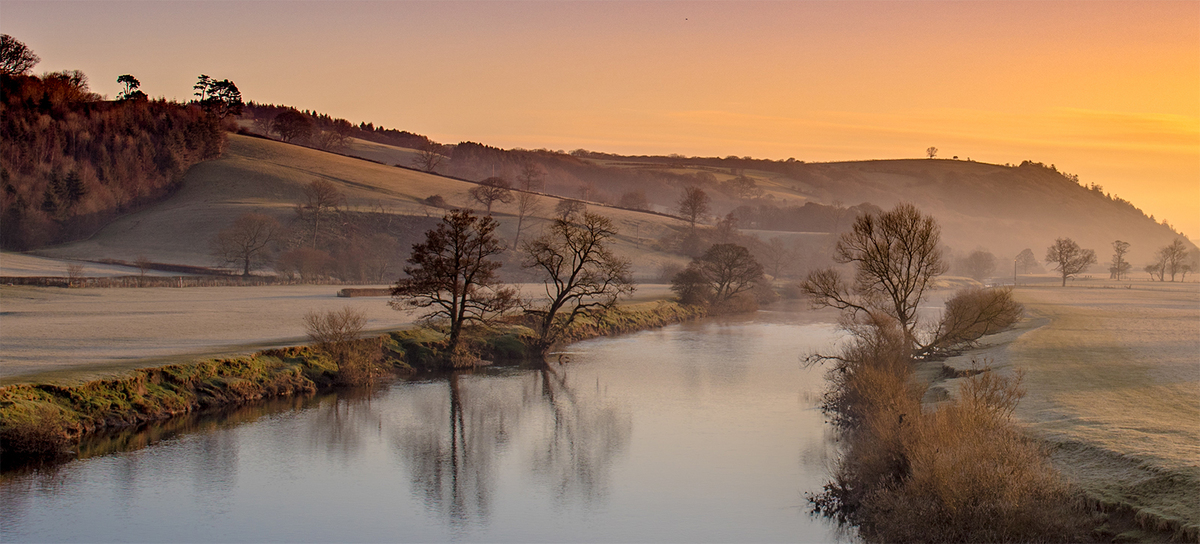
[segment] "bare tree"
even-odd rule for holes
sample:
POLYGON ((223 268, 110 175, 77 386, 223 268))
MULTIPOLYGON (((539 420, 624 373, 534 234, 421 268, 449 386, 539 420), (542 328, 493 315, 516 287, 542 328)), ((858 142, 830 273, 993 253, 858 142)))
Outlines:
POLYGON ((926 152, 927 158, 931 159, 936 158, 938 152, 938 148, 932 146, 928 148, 927 147, 926 152))
POLYGON ((526 313, 538 317, 539 346, 544 351, 557 342, 578 317, 600 313, 614 306, 619 296, 633 293, 635 287, 630 274, 630 261, 615 255, 609 246, 615 241, 617 232, 610 219, 593 213, 584 213, 580 221, 576 222, 561 218, 554 220, 541 236, 526 243, 522 250, 525 256, 522 266, 537 271, 543 278, 548 304, 526 308, 526 313))
POLYGON ((935 278, 947 271, 940 247, 940 228, 932 217, 925 216, 912 204, 901 204, 878 216, 870 214, 858 216, 849 232, 842 235, 835 248, 834 261, 843 264, 853 264, 856 270, 854 283, 849 286, 833 268, 811 272, 801 287, 816 307, 833 307, 849 311, 853 314, 880 312, 896 320, 909 347, 916 347, 917 309, 935 278))
POLYGON ((558 202, 555 207, 555 217, 562 219, 567 220, 585 213, 587 209, 586 205, 582 201, 567 199, 563 199, 558 202))
POLYGON ((689 186, 684 188, 683 192, 677 204, 677 211, 688 221, 694 231, 697 221, 701 220, 710 212, 710 199, 705 191, 695 186, 689 186))
POLYGON ((545 173, 540 165, 530 158, 526 157, 520 161, 521 172, 518 178, 521 188, 526 191, 534 191, 541 192, 544 188, 544 179, 545 173))
POLYGON ((781 238, 776 236, 769 239, 765 246, 761 246, 760 255, 760 261, 764 263, 766 268, 772 277, 778 278, 789 273, 789 269, 793 266, 797 259, 798 252, 795 247, 789 247, 781 238))
POLYGON ((223 264, 241 266, 243 276, 249 276, 251 271, 269 261, 271 247, 278 239, 282 231, 280 224, 272 217, 260 213, 249 212, 237 218, 231 226, 220 231, 210 242, 210 252, 217 261, 223 264))
POLYGON ((490 215, 492 206, 495 202, 508 203, 512 202, 514 198, 512 194, 510 183, 502 178, 494 176, 485 179, 468 191, 469 195, 475 200, 486 206, 487 215, 490 215))
POLYGON ((1038 266, 1038 262, 1031 249, 1027 248, 1016 256, 1016 265, 1019 269, 1021 274, 1026 274, 1032 269, 1038 266))
POLYGON ((340 191, 334 183, 323 178, 319 178, 304 186, 305 203, 296 207, 297 214, 302 221, 310 223, 312 232, 311 246, 316 249, 323 219, 327 216, 337 211, 345 202, 344 194, 340 191))
POLYGON ((139 276, 143 277, 146 275, 152 264, 148 257, 144 255, 138 255, 135 261, 135 265, 139 270, 139 276))
POLYGON ((996 258, 992 253, 981 250, 975 250, 959 263, 959 266, 966 275, 976 280, 981 282, 987 278, 995 271, 996 265, 996 258))
POLYGON ((7 34, 2 34, 0 38, 0 74, 13 76, 24 75, 31 71, 36 64, 40 62, 40 58, 24 43, 7 34))
POLYGON ((1123 258, 1129 251, 1130 243, 1119 240, 1115 240, 1112 244, 1114 251, 1110 268, 1110 279, 1121 280, 1131 269, 1132 265, 1123 258))
POLYGON ((711 294, 710 301, 715 305, 719 305, 730 300, 739 293, 750 290, 763 276, 763 268, 745 247, 730 243, 715 244, 700 257, 694 260, 689 266, 700 272, 703 278, 708 282, 711 294))
POLYGON ((445 160, 445 147, 428 139, 417 151, 411 162, 413 167, 428 173, 434 173, 435 169, 445 160))
POLYGON ((517 217, 518 221, 514 240, 513 249, 519 248, 520 237, 522 233, 525 218, 535 215, 540 211, 539 197, 535 194, 530 192, 518 192, 515 198, 517 207, 517 217))
POLYGON ((72 287, 79 284, 84 277, 84 265, 81 263, 67 263, 66 268, 68 279, 68 287, 72 287))
POLYGON ((415 245, 404 271, 407 277, 400 279, 392 290, 391 306, 396 309, 411 307, 431 309, 421 317, 425 322, 446 319, 449 327, 447 349, 452 354, 456 352, 463 326, 471 322, 486 322, 514 306, 516 291, 500 282, 495 272, 502 264, 490 258, 503 252, 503 245, 493 236, 497 222, 490 217, 477 217, 467 210, 455 210, 445 216, 436 228, 425 233, 425 241, 415 245))
POLYGON ((304 321, 307 334, 316 349, 332 358, 338 366, 338 381, 344 384, 359 384, 369 381, 371 377, 371 367, 378 355, 378 343, 366 343, 358 341, 367 323, 366 313, 347 305, 341 309, 322 312, 310 312, 305 315, 304 321))
POLYGON ((1054 269, 1060 272, 1062 279, 1062 286, 1065 287, 1067 278, 1078 274, 1084 271, 1092 264, 1096 263, 1096 258, 1093 250, 1080 248, 1076 242, 1069 238, 1058 238, 1053 245, 1049 246, 1044 260, 1048 263, 1055 263, 1054 269))

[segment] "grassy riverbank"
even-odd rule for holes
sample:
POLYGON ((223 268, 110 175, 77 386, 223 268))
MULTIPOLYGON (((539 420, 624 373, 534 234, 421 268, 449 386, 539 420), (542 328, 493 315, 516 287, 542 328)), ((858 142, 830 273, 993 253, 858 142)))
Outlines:
MULTIPOLYGON (((342 379, 337 364, 319 351, 306 346, 261 351, 246 357, 219 359, 129 371, 123 376, 74 385, 18 384, 0 388, 0 452, 7 457, 53 457, 73 449, 82 436, 104 430, 127 427, 202 410, 270 398, 308 394, 337 385, 342 379)), ((703 316, 704 309, 660 301, 617 307, 602 316, 580 320, 568 331, 567 340, 571 341, 654 328, 703 316)), ((379 351, 378 365, 407 372, 438 369, 440 333, 426 329, 397 331, 380 337, 360 341, 379 351)), ((483 359, 494 361, 527 359, 533 355, 531 330, 515 322, 473 332, 468 340, 483 359)))

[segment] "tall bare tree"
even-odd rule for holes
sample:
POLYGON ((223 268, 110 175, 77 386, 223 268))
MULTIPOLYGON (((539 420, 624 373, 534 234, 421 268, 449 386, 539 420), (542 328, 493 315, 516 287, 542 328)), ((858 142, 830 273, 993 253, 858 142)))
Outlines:
POLYGON ((1088 249, 1083 249, 1070 238, 1058 238, 1053 245, 1049 246, 1044 260, 1048 263, 1055 263, 1054 269, 1060 272, 1062 280, 1062 286, 1065 287, 1067 279, 1084 271, 1091 265, 1096 263, 1095 251, 1088 249))
POLYGON ((924 215, 914 205, 904 203, 880 215, 867 214, 858 217, 849 231, 841 236, 836 246, 834 258, 836 262, 855 266, 854 284, 847 284, 836 270, 826 269, 812 272, 801 286, 816 307, 833 307, 848 311, 852 314, 880 312, 896 320, 901 328, 906 344, 916 348, 917 309, 935 278, 948 270, 940 248, 940 228, 932 217, 924 215))
POLYGON ((1130 243, 1119 240, 1115 240, 1112 244, 1114 252, 1112 259, 1110 269, 1110 279, 1121 280, 1131 269, 1132 265, 1126 261, 1124 257, 1129 251, 1130 243))
POLYGON ((345 202, 345 196, 334 183, 322 178, 318 178, 305 186, 303 190, 306 201, 296 207, 297 214, 302 221, 310 223, 312 232, 311 247, 316 248, 323 223, 329 224, 329 216, 334 215, 345 202))
POLYGON ((926 154, 927 158, 931 159, 936 158, 938 152, 938 148, 932 146, 926 149, 926 154))
POLYGON ((617 232, 610 219, 593 213, 584 213, 578 222, 560 218, 551 223, 541 236, 526 243, 522 249, 525 256, 523 267, 537 271, 542 276, 548 301, 545 305, 530 306, 525 312, 538 317, 539 345, 543 351, 561 339, 562 335, 579 317, 602 312, 612 307, 621 295, 631 294, 635 288, 630 273, 630 261, 614 255, 610 246, 615 240, 617 232))
POLYGON ((683 192, 677 204, 677 211, 688 221, 694 231, 697 222, 705 217, 710 212, 710 199, 705 191, 696 186, 689 186, 684 188, 683 192))
POLYGON ((445 159, 445 147, 428 139, 417 151, 411 162, 413 167, 428 173, 433 173, 436 169, 445 159))
POLYGON ((270 258, 272 245, 277 242, 282 232, 282 227, 274 218, 260 213, 250 212, 238 217, 231 226, 220 231, 210 243, 210 252, 221 264, 240 265, 243 276, 249 276, 252 270, 268 262, 270 258))
POLYGON ((545 173, 541 166, 531 158, 526 157, 521 160, 520 164, 521 172, 517 180, 523 190, 528 191, 540 192, 544 190, 544 181, 545 173))
POLYGON ((520 247, 520 237, 522 233, 525 219, 538 213, 540 209, 539 198, 537 194, 522 191, 516 194, 515 198, 517 210, 517 217, 518 221, 513 246, 514 250, 520 247))
POLYGON ((486 206, 488 216, 491 214, 492 205, 496 202, 507 203, 512 202, 514 198, 511 189, 511 184, 506 180, 500 177, 493 176, 485 179, 468 191, 469 195, 475 200, 486 206))
POLYGON ((458 347, 463 325, 473 322, 486 322, 514 306, 516 291, 499 281, 496 272, 502 263, 491 259, 505 249, 495 237, 496 221, 490 217, 479 217, 466 210, 455 210, 445 216, 436 228, 425 233, 425 240, 415 245, 404 271, 407 277, 400 279, 393 288, 390 305, 397 310, 407 307, 431 309, 421 317, 427 322, 445 318, 448 324, 447 352, 454 353, 458 347))

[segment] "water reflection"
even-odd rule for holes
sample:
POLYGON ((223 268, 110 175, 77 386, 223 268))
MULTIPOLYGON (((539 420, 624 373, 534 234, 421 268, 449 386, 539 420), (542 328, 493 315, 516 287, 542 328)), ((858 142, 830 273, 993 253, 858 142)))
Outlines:
POLYGON ((575 541, 821 541, 836 537, 821 521, 808 519, 801 496, 825 483, 826 443, 820 413, 813 407, 821 389, 820 372, 802 368, 797 358, 809 342, 829 342, 834 327, 767 316, 772 322, 703 322, 573 345, 572 363, 541 368, 491 368, 414 381, 399 380, 372 390, 342 390, 330 395, 288 399, 171 421, 87 442, 78 461, 35 471, 6 471, 0 479, 0 541, 347 541, 575 541))
POLYGON ((395 436, 396 447, 411 472, 412 490, 426 507, 456 526, 488 522, 497 483, 497 467, 514 448, 527 458, 520 462, 547 487, 558 503, 576 496, 588 504, 604 495, 608 469, 627 444, 632 426, 630 414, 618 406, 576 391, 568 382, 568 372, 557 364, 540 370, 501 374, 452 373, 441 388, 425 387, 417 392, 413 416, 395 436), (509 447, 515 439, 528 446, 520 448, 509 447))
POLYGON ((568 385, 568 373, 560 366, 552 365, 538 372, 541 396, 550 409, 553 422, 549 432, 542 435, 542 446, 535 449, 531 460, 533 472, 550 486, 558 504, 577 498, 588 506, 605 497, 611 467, 616 459, 625 451, 631 435, 632 425, 630 413, 613 402, 605 402, 601 395, 602 388, 598 377, 595 386, 595 394, 587 397, 568 385))

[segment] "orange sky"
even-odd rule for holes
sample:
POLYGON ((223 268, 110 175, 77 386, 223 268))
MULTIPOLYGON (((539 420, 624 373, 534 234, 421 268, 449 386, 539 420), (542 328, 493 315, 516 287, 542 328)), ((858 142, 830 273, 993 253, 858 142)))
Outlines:
POLYGON ((425 134, 447 143, 470 140, 503 147, 586 149, 635 154, 733 155, 817 161, 920 156, 932 144, 949 156, 999 163, 1035 160, 1081 176, 1200 239, 1200 2, 852 2, 846 1, 758 2, 23 2, 7 0, 0 7, 0 29, 25 42, 44 59, 38 70, 81 69, 91 77, 93 90, 115 96, 117 75, 134 73, 150 95, 186 99, 198 73, 235 80, 247 99, 290 105, 425 134))

